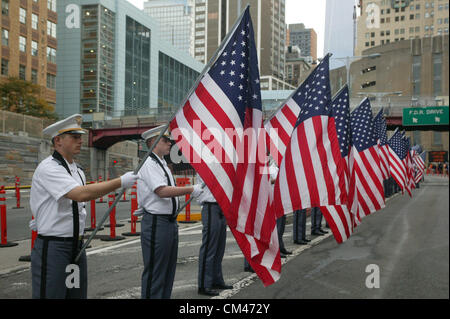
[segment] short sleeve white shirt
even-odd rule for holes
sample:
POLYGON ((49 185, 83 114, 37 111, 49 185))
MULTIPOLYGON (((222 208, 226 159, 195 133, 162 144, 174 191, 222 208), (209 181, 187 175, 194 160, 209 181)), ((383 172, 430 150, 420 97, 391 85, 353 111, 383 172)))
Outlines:
MULTIPOLYGON (((155 190, 162 186, 169 186, 169 184, 165 173, 159 164, 153 159, 149 157, 138 172, 137 191, 138 207, 144 209, 151 214, 172 215, 172 198, 160 198, 155 192, 155 190)), ((160 162, 162 163, 163 167, 170 179, 171 186, 176 186, 174 179, 171 172, 164 159, 159 158, 160 162)), ((178 209, 178 198, 175 198, 176 205, 176 209, 178 209)))
MULTIPOLYGON (((52 158, 54 156, 49 156, 40 163, 33 174, 30 195, 30 205, 36 224, 38 234, 46 236, 69 237, 73 237, 73 221, 72 200, 63 196, 75 188, 84 184, 86 179, 82 170, 78 168, 75 162, 71 164, 66 161, 70 170, 72 175, 69 174, 65 168, 52 158)), ((84 231, 86 217, 85 202, 79 202, 79 234, 82 235, 84 231)))

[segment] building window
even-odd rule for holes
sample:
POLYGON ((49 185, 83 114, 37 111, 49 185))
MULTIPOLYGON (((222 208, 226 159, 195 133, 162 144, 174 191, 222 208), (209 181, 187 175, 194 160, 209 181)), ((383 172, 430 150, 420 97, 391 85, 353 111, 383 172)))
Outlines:
POLYGON ((136 21, 128 17, 127 16, 126 27, 126 59, 125 88, 125 110, 128 114, 133 115, 148 111, 150 94, 149 95, 150 79, 150 30, 136 21))
POLYGON ((56 0, 47 0, 47 6, 48 10, 50 10, 56 12, 56 0))
POLYGON ((442 134, 441 132, 433 131, 433 145, 442 145, 442 134))
POLYGON ((54 75, 47 73, 47 88, 51 89, 55 89, 56 87, 56 77, 54 75))
POLYGON ((35 69, 31 69, 31 79, 32 83, 37 84, 38 80, 38 71, 35 69))
POLYGON ((376 70, 376 66, 372 66, 367 68, 366 68, 362 70, 362 74, 363 74, 376 70))
POLYGON ((421 131, 413 131, 413 143, 416 145, 420 145, 421 143, 421 131))
POLYGON ((22 52, 26 52, 26 38, 22 36, 19 36, 19 50, 22 52))
POLYGON ((56 49, 49 47, 47 47, 47 61, 49 62, 56 63, 56 49))
POLYGON ((34 56, 38 56, 38 43, 36 41, 32 41, 31 46, 31 55, 34 56))
POLYGON ((438 96, 442 95, 442 53, 436 53, 438 54, 433 54, 433 84, 434 96, 438 96))
POLYGON ((33 13, 32 14, 32 29, 37 30, 38 28, 38 22, 39 18, 38 15, 37 15, 33 13))
POLYGON ((54 38, 56 38, 56 24, 50 21, 47 21, 47 35, 52 36, 54 38))
POLYGON ((2 15, 8 16, 9 14, 9 0, 2 0, 2 15))
POLYGON ((5 59, 2 58, 1 61, 1 75, 5 75, 6 76, 8 75, 9 61, 5 59))
POLYGON ((26 24, 26 13, 27 15, 26 9, 25 9, 21 7, 19 9, 19 19, 20 23, 26 24))
POLYGON ((413 78, 413 95, 416 96, 420 96, 420 91, 421 87, 420 83, 421 75, 421 56, 413 56, 413 63, 412 68, 413 68, 412 72, 413 78))
POLYGON ((2 29, 2 45, 5 46, 9 46, 9 31, 5 29, 2 29))
POLYGON ((19 65, 19 78, 23 80, 26 80, 26 66, 22 65, 19 65))
POLYGON ((369 81, 364 83, 361 85, 361 89, 362 87, 363 89, 369 87, 374 86, 376 85, 376 81, 369 81))

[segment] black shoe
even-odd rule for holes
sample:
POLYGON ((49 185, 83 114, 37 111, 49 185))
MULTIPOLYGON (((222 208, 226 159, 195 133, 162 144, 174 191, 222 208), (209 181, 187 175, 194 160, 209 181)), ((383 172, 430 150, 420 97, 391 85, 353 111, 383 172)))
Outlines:
POLYGON ((302 240, 309 243, 311 240, 309 239, 303 238, 302 240))
POLYGON ((283 254, 280 253, 280 258, 286 258, 287 256, 283 254))
POLYGON ((220 284, 216 284, 212 285, 213 290, 214 289, 225 290, 229 289, 233 289, 233 286, 232 285, 220 284))
POLYGON ((290 255, 293 253, 289 251, 288 251, 285 249, 280 249, 280 253, 281 253, 285 255, 290 255))
POLYGON ((254 273, 254 270, 250 267, 245 267, 244 270, 245 272, 249 272, 254 273))
POLYGON ((319 233, 320 232, 324 234, 327 234, 328 232, 328 231, 321 229, 319 229, 319 233))
POLYGON ((211 296, 218 296, 219 294, 218 292, 212 289, 208 288, 198 288, 198 294, 202 295, 211 296))
POLYGON ((295 244, 302 245, 306 245, 309 243, 303 240, 299 240, 301 241, 294 241, 295 244))
POLYGON ((320 236, 324 235, 325 234, 318 231, 316 232, 311 232, 311 235, 320 236))

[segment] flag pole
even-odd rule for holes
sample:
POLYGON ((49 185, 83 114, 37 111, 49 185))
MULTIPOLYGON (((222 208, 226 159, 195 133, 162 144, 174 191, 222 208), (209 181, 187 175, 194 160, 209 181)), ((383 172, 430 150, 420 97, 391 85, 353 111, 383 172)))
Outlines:
MULTIPOLYGON (((243 17, 245 12, 250 6, 248 3, 245 8, 237 19, 235 23, 213 55, 205 66, 202 71, 198 76, 196 81, 187 94, 178 108, 173 114, 171 118, 168 122, 162 129, 158 137, 153 143, 144 157, 134 171, 134 174, 137 174, 163 135, 168 129, 171 121, 173 120, 180 109, 185 105, 187 101, 199 84, 202 79, 204 75, 210 68, 217 58, 222 52, 224 48, 229 41, 233 33, 240 23, 243 17)), ((98 225, 91 234, 87 240, 83 245, 75 259, 75 263, 77 263, 83 252, 88 246, 100 228, 104 223, 109 216, 113 209, 117 204, 125 191, 126 189, 122 188, 115 200, 102 217, 98 225)))

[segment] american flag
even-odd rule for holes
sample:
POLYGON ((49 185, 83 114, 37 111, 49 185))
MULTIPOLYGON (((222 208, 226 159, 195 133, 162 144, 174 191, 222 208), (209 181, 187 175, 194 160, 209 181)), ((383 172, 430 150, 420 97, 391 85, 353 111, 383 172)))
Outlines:
POLYGON ((403 194, 406 187, 407 170, 406 163, 407 151, 406 144, 404 140, 400 131, 396 131, 389 140, 388 142, 390 154, 389 159, 390 169, 391 175, 401 189, 403 194))
POLYGON ((411 151, 410 143, 410 139, 408 137, 404 136, 403 136, 406 145, 407 151, 406 161, 407 173, 407 178, 406 189, 410 197, 412 197, 412 191, 415 187, 414 177, 413 162, 412 160, 410 151, 411 151))
POLYGON ((389 151, 387 143, 386 123, 385 119, 383 115, 383 110, 379 110, 381 111, 375 116, 374 120, 375 130, 377 137, 378 149, 379 153, 380 163, 383 179, 387 179, 390 177, 389 168, 389 151))
POLYGON ((260 90, 258 64, 252 24, 248 6, 220 54, 203 78, 184 106, 177 112, 170 124, 172 135, 181 151, 201 177, 211 191, 223 211, 232 232, 245 257, 265 285, 269 285, 278 280, 281 270, 281 265, 276 227, 276 218, 271 206, 270 196, 271 188, 266 161, 266 146, 260 90))
POLYGON ((414 181, 417 185, 419 183, 422 178, 423 174, 423 171, 425 167, 425 165, 422 159, 419 155, 414 148, 411 148, 410 154, 412 159, 414 175, 414 181))
POLYGON ((415 181, 416 184, 419 183, 423 176, 423 173, 425 169, 425 163, 424 158, 426 153, 424 152, 426 151, 423 152, 419 155, 417 152, 413 151, 414 152, 413 161, 414 163, 416 168, 415 181))
POLYGON ((415 164, 418 168, 418 169, 422 171, 425 170, 425 160, 424 162, 426 152, 424 151, 419 154, 418 152, 414 150, 414 153, 413 160, 415 164))
POLYGON ((383 185, 383 181, 377 149, 377 142, 370 103, 368 98, 365 98, 355 110, 351 114, 351 127, 352 145, 350 161, 351 173, 349 194, 354 194, 350 197, 352 213, 356 214, 357 222, 360 222, 363 217, 384 207, 385 203, 383 185))
MULTIPOLYGON (((336 127, 340 150, 340 154, 342 159, 344 168, 344 183, 340 185, 344 187, 343 192, 348 192, 348 182, 349 176, 348 163, 348 159, 350 140, 350 118, 349 103, 348 88, 346 84, 334 97, 331 103, 331 116, 334 118, 336 127)), ((324 206, 320 207, 321 211, 329 225, 337 242, 341 243, 349 238, 353 231, 353 217, 347 205, 335 205, 333 206, 324 206)))
POLYGON ((279 173, 274 190, 274 205, 278 216, 304 208, 346 204, 346 192, 341 190, 340 182, 344 180, 344 172, 334 118, 330 116, 330 109, 329 104, 331 100, 329 77, 329 55, 326 55, 314 76, 309 78, 295 93, 298 97, 303 96, 303 102, 300 106, 300 112, 284 157, 281 163, 279 173))
POLYGON ((300 107, 305 101, 306 96, 301 94, 299 96, 298 92, 306 92, 310 86, 313 79, 322 67, 323 63, 325 63, 325 58, 319 64, 310 74, 307 78, 292 95, 282 107, 278 109, 274 115, 264 124, 268 135, 267 139, 269 152, 279 168, 285 154, 287 146, 289 142, 300 112, 300 107))

